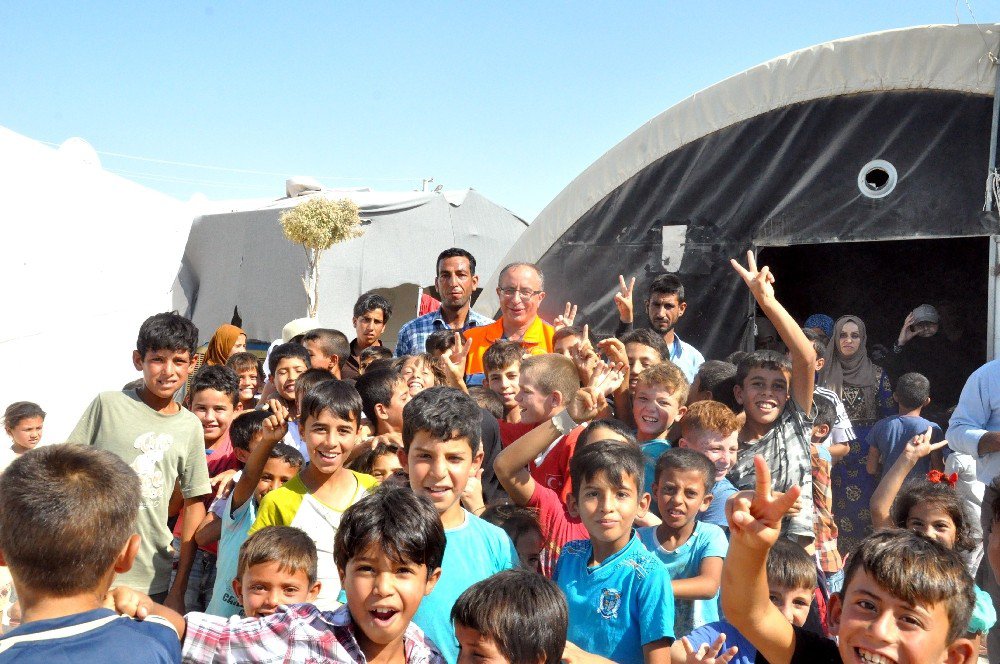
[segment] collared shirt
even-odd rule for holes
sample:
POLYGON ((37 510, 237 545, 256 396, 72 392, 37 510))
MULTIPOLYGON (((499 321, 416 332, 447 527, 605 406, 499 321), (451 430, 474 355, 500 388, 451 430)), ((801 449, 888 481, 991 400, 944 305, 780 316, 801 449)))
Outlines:
MULTIPOLYGON (((255 619, 241 619, 237 616, 227 619, 196 612, 186 614, 187 630, 183 645, 183 663, 220 664, 234 662, 336 662, 365 663, 366 659, 355 637, 353 624, 347 605, 332 612, 321 611, 310 603, 290 606, 280 606, 273 615, 255 619)), ((412 621, 403 632, 405 660, 408 664, 444 664, 444 660, 436 647, 412 621)))
MULTIPOLYGON (((467 380, 471 376, 484 373, 482 358, 488 348, 494 343, 505 338, 503 326, 503 318, 490 324, 470 329, 465 332, 465 338, 471 340, 472 344, 467 358, 466 371, 467 380)), ((519 342, 527 353, 534 355, 553 352, 553 344, 554 328, 540 318, 536 316, 519 342)))
MULTIPOLYGON (((444 319, 440 309, 407 321, 399 330, 395 352, 396 357, 418 354, 425 352, 427 339, 433 332, 452 329, 444 319)), ((492 318, 479 314, 470 309, 467 314, 464 324, 460 331, 464 332, 470 328, 488 325, 494 322, 492 318)))
POLYGON ((705 361, 703 355, 695 348, 691 345, 681 340, 675 331, 674 336, 674 340, 669 349, 670 361, 679 367, 685 375, 689 383, 692 383, 701 366, 705 361))
POLYGON ((991 453, 981 457, 978 448, 980 438, 989 431, 1000 431, 1000 360, 994 360, 980 367, 969 377, 963 389, 957 406, 951 418, 946 436, 950 447, 955 450, 970 455, 976 460, 978 479, 988 485, 1000 474, 1000 453, 991 453))

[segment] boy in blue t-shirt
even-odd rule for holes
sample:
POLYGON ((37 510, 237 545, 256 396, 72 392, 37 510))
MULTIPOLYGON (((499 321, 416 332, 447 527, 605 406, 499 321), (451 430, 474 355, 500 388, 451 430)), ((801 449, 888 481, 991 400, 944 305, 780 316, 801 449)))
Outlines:
POLYGON ((672 425, 684 416, 689 385, 681 369, 667 359, 644 370, 637 379, 633 401, 632 413, 636 426, 636 437, 645 460, 644 473, 645 480, 644 492, 649 493, 651 490, 656 462, 660 455, 672 446, 668 439, 672 425))
POLYGON ((694 450, 678 448, 666 451, 657 461, 653 488, 662 521, 660 525, 641 528, 636 531, 642 543, 663 562, 669 573, 675 604, 675 634, 686 634, 696 627, 719 619, 718 601, 723 563, 729 544, 724 531, 714 524, 696 520, 697 515, 707 509, 713 499, 710 490, 714 483, 715 467, 705 455, 694 450))
MULTIPOLYGON (((897 382, 893 395, 898 407, 898 414, 878 421, 872 428, 867 439, 869 449, 867 461, 867 472, 877 477, 894 464, 912 438, 925 432, 930 428, 932 432, 931 443, 943 440, 944 435, 939 426, 921 416, 921 410, 930 403, 930 387, 928 379, 921 374, 913 372, 902 375, 897 382)), ((908 474, 907 479, 926 476, 931 469, 931 459, 925 456, 908 474)), ((939 462, 938 469, 943 468, 943 462, 940 458, 940 452, 935 452, 939 462)))
POLYGON ((713 524, 721 528, 728 534, 728 526, 725 516, 725 503, 732 494, 736 493, 736 489, 726 476, 736 462, 738 454, 738 435, 741 423, 737 415, 727 406, 717 401, 709 400, 700 400, 689 407, 680 423, 681 431, 679 447, 692 449, 705 455, 715 466, 714 482, 711 489, 712 500, 706 509, 697 514, 697 520, 713 524))
POLYGON ((484 456, 481 444, 481 411, 472 398, 456 389, 447 387, 432 387, 414 396, 403 408, 403 462, 408 471, 410 485, 415 494, 427 496, 436 508, 444 527, 447 545, 445 549, 440 578, 431 593, 421 603, 412 620, 438 647, 449 664, 458 661, 458 645, 450 618, 452 608, 459 596, 474 583, 515 566, 518 559, 513 543, 504 531, 462 508, 461 498, 469 478, 479 470, 484 456))
POLYGON ((674 602, 667 568, 644 547, 633 529, 634 520, 647 512, 651 497, 643 489, 644 456, 635 445, 614 441, 599 441, 578 450, 571 461, 570 468, 573 489, 569 499, 569 510, 578 513, 590 536, 590 540, 575 540, 564 546, 553 577, 566 596, 569 609, 568 640, 583 650, 622 664, 639 664, 665 657, 674 637, 674 602))
POLYGON ((180 661, 179 631, 183 630, 183 618, 169 609, 155 606, 146 620, 139 623, 105 608, 102 602, 116 574, 128 572, 138 552, 140 540, 135 528, 143 491, 138 475, 113 453, 81 445, 67 444, 34 449, 17 458, 0 477, 0 552, 14 579, 25 623, 0 638, 0 662, 74 661, 80 664, 171 663, 180 661))

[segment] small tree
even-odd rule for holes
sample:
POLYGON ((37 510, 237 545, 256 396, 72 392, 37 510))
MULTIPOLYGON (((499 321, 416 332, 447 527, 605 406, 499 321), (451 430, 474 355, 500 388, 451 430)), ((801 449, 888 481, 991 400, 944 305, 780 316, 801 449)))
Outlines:
POLYGON ((308 305, 308 316, 313 318, 317 317, 319 292, 319 261, 323 252, 335 244, 359 237, 363 234, 358 206, 350 199, 330 200, 320 196, 316 196, 281 214, 280 221, 286 238, 295 243, 302 245, 306 253, 307 261, 307 268, 302 280, 307 295, 308 305))

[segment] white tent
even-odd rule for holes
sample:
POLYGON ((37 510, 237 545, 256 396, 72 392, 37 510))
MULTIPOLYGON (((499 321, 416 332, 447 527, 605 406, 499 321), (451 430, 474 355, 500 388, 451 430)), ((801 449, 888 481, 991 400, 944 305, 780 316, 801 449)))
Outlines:
POLYGON ((400 326, 416 314, 420 288, 433 286, 436 255, 453 245, 468 250, 477 258, 477 272, 487 275, 497 268, 499 260, 525 229, 526 222, 472 190, 443 192, 375 192, 367 190, 329 190, 271 201, 239 201, 229 204, 216 204, 194 220, 175 291, 174 307, 192 318, 206 341, 218 325, 230 322, 236 312, 250 337, 265 340, 275 339, 288 321, 306 315, 306 296, 300 279, 305 269, 305 251, 285 238, 279 222, 280 213, 312 196, 352 199, 360 207, 364 236, 335 246, 323 254, 320 264, 319 319, 324 327, 333 327, 352 337, 351 312, 358 295, 373 290, 387 296, 395 310, 383 338, 391 345, 400 326))
POLYGON ((57 442, 68 434, 83 410, 99 391, 117 389, 137 376, 130 359, 139 326, 149 315, 171 309, 171 290, 190 227, 191 214, 181 202, 102 170, 92 149, 79 139, 72 139, 57 150, 0 127, 0 207, 3 211, 4 258, 0 263, 0 275, 5 291, 0 327, 0 361, 5 377, 0 383, 0 409, 17 400, 37 401, 48 414, 43 442, 57 442))

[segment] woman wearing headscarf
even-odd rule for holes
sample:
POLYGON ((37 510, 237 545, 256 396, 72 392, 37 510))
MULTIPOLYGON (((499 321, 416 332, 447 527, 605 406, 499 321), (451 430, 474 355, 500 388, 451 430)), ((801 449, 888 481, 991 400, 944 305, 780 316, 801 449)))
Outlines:
POLYGON ((225 366, 227 359, 235 353, 246 351, 247 336, 243 330, 236 326, 229 324, 224 324, 217 328, 209 342, 205 353, 197 353, 184 390, 184 402, 188 404, 190 388, 196 374, 202 366, 225 366))
POLYGON ((836 393, 840 396, 854 429, 855 439, 847 456, 835 466, 832 475, 834 502, 834 512, 839 529, 838 546, 843 555, 853 551, 864 537, 872 532, 872 526, 869 503, 878 479, 869 475, 865 467, 868 454, 868 434, 876 421, 894 412, 889 376, 883 369, 872 362, 868 353, 866 326, 858 316, 846 315, 837 320, 824 357, 825 362, 820 375, 820 384, 836 393))

